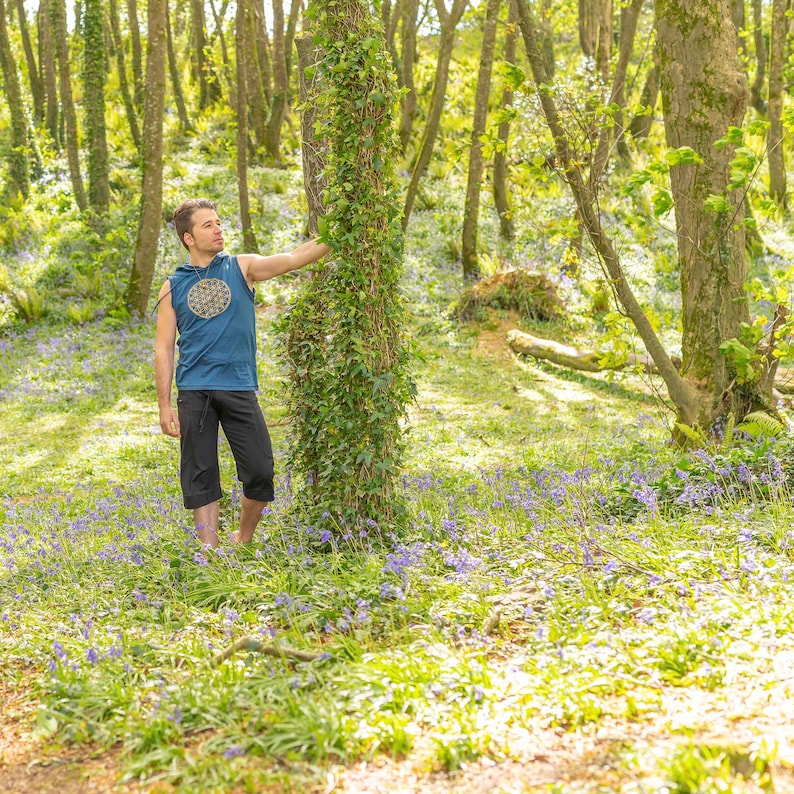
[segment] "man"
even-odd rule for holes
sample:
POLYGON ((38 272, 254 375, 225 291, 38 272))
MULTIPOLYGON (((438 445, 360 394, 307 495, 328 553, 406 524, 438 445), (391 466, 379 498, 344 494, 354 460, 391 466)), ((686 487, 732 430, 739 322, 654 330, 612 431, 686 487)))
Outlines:
POLYGON ((257 390, 254 282, 266 280, 316 262, 332 249, 312 239, 288 253, 265 256, 254 254, 230 256, 225 253, 222 225, 213 202, 204 198, 185 201, 173 212, 176 234, 190 255, 189 261, 178 268, 160 289, 155 350, 155 373, 162 433, 180 438, 181 456, 180 480, 185 507, 193 512, 194 522, 200 543, 214 547, 218 545, 219 500, 222 496, 218 458, 218 429, 221 425, 232 450, 242 489, 239 529, 232 533, 232 543, 250 543, 265 506, 274 499, 272 449, 267 427, 255 395, 257 390), (176 364, 177 410, 172 407, 171 392, 175 361, 175 343, 180 350, 176 364))

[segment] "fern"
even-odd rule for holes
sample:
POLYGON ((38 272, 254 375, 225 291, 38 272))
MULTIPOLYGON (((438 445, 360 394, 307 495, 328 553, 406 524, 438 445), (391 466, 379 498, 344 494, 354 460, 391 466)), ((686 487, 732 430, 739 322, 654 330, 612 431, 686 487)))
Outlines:
POLYGON ((702 428, 697 424, 690 426, 676 421, 675 425, 675 429, 684 437, 689 441, 692 446, 699 447, 705 446, 708 440, 706 435, 702 428))
POLYGON ((735 416, 732 411, 728 415, 722 439, 721 450, 724 452, 728 452, 732 448, 735 425, 735 416))
POLYGON ((786 428, 780 421, 768 413, 761 411, 755 411, 747 415, 744 419, 736 428, 746 433, 753 438, 766 437, 778 437, 784 434, 786 428))

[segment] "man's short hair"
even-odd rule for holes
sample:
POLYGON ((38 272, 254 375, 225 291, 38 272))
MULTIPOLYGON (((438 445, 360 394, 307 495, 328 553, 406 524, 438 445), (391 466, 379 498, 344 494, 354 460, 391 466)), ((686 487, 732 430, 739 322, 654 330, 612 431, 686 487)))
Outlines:
POLYGON ((192 219, 195 212, 201 209, 210 209, 217 212, 216 205, 210 200, 206 198, 198 198, 196 199, 189 199, 180 204, 174 212, 173 217, 174 226, 179 240, 188 251, 189 249, 184 240, 184 233, 192 233, 193 224, 192 219))

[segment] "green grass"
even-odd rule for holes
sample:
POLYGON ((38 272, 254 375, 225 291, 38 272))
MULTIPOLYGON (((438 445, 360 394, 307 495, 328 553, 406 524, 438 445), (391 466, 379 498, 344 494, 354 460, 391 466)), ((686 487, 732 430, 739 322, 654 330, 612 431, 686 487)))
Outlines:
MULTIPOLYGON (((615 779, 648 779, 675 791, 747 790, 776 768, 774 752, 746 745, 732 755, 713 743, 691 740, 710 729, 705 717, 670 713, 669 697, 728 697, 769 679, 773 650, 792 652, 792 516, 788 475, 777 467, 783 447, 759 445, 740 460, 724 461, 712 450, 689 464, 689 480, 681 480, 679 456, 667 445, 669 419, 645 383, 563 371, 479 346, 476 334, 449 321, 448 308, 460 285, 439 241, 429 242, 424 218, 409 241, 405 289, 414 309, 419 395, 410 412, 410 439, 402 488, 410 518, 404 530, 352 535, 341 545, 295 520, 284 458, 288 438, 277 349, 270 323, 301 279, 287 279, 260 289, 260 376, 280 469, 277 497, 251 549, 202 552, 192 535, 176 482, 177 446, 159 433, 151 365, 153 319, 131 328, 108 317, 78 327, 55 315, 32 328, 8 327, 0 339, 2 498, 0 506, 0 655, 4 680, 31 688, 39 704, 32 727, 45 742, 122 746, 122 770, 129 778, 164 779, 181 791, 324 789, 327 769, 384 754, 423 770, 460 771, 476 759, 522 760, 521 748, 538 736, 583 735, 602 724, 618 727, 626 739, 610 755, 615 779), (320 656, 310 663, 258 652, 251 643, 218 665, 217 653, 244 637, 320 656), (650 747, 641 734, 661 723, 680 746, 650 747), (742 490, 743 465, 750 466, 765 490, 742 490), (744 754, 756 760, 740 769, 731 759, 744 754)), ((239 498, 228 450, 223 446, 222 531, 233 529, 239 498)), ((282 227, 274 203, 267 239, 286 242, 294 225, 288 211, 282 227)), ((296 185, 285 177, 279 183, 285 208, 295 201, 296 185)), ((557 791, 605 790, 566 783, 561 777, 557 791)))

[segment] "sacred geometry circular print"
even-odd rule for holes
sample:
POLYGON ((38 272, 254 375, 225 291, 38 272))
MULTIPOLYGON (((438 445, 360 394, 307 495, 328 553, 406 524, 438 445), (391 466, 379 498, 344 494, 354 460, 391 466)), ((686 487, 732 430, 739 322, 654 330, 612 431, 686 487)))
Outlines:
POLYGON ((210 318, 218 316, 228 308, 231 300, 231 294, 229 286, 221 279, 209 278, 197 282, 188 292, 187 301, 189 308, 197 315, 203 318, 210 318))

